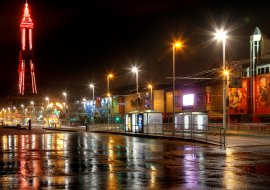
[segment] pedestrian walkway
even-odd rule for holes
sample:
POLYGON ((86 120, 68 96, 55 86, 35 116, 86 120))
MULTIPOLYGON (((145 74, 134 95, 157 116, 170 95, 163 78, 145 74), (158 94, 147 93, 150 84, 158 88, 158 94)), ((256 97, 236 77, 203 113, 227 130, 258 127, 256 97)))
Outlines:
MULTIPOLYGON (((235 147, 239 147, 260 146, 265 146, 270 145, 270 134, 268 133, 263 134, 249 133, 238 131, 236 132, 230 130, 226 136, 226 148, 235 147)), ((139 133, 127 133, 111 131, 91 131, 94 132, 101 132, 118 134, 125 135, 142 137, 153 138, 159 138, 176 139, 185 140, 194 142, 205 143, 204 141, 196 139, 183 138, 180 136, 164 136, 154 135, 139 133)), ((45 127, 42 129, 49 130, 65 131, 70 132, 86 132, 86 127, 84 126, 61 126, 61 128, 51 128, 45 127)), ((216 143, 206 142, 209 144, 217 145, 216 143)))
POLYGON ((266 136, 250 135, 248 136, 239 134, 237 135, 227 135, 226 138, 226 147, 241 147, 258 146, 265 146, 270 145, 270 135, 266 136))
MULTIPOLYGON (((267 133, 260 133, 260 134, 249 132, 250 133, 238 131, 237 132, 229 130, 226 136, 225 143, 227 148, 234 147, 239 147, 262 146, 270 146, 270 134, 266 132, 267 133)), ((34 126, 31 131, 27 128, 22 128, 18 129, 18 128, 14 126, 15 127, 2 127, 3 130, 0 130, 1 134, 6 133, 18 134, 41 133, 41 130, 45 130, 48 132, 57 132, 55 131, 61 132, 65 131, 66 132, 86 132, 86 127, 84 126, 61 126, 61 128, 44 127, 40 126, 34 126)), ((140 137, 155 138, 159 138, 174 139, 183 140, 202 143, 217 145, 216 143, 207 142, 197 139, 184 138, 181 136, 171 136, 157 135, 138 133, 131 133, 117 132, 113 131, 95 130, 94 132, 110 133, 124 135, 135 136, 140 137)))

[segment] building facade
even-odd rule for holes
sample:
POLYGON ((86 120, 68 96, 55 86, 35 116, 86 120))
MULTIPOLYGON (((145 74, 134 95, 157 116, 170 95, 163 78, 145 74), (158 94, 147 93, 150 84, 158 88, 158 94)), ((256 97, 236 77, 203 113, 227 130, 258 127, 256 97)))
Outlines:
MULTIPOLYGON (((246 60, 231 61, 227 63, 227 67, 230 71, 230 74, 227 80, 226 111, 229 122, 270 122, 270 41, 261 31, 257 26, 250 38, 250 58, 246 60)), ((217 84, 206 85, 195 87, 180 87, 175 89, 175 113, 203 113, 208 115, 208 119, 214 121, 222 121, 223 115, 222 94, 223 86, 221 81, 217 84)), ((153 98, 152 102, 154 110, 162 112, 165 121, 172 116, 173 112, 172 106, 172 89, 160 89, 158 90, 153 90, 153 98)), ((125 96, 125 112, 128 113, 137 110, 136 101, 137 95, 136 93, 125 96)), ((141 92, 141 98, 139 104, 139 111, 143 111, 149 109, 147 103, 148 97, 147 92, 141 92)))

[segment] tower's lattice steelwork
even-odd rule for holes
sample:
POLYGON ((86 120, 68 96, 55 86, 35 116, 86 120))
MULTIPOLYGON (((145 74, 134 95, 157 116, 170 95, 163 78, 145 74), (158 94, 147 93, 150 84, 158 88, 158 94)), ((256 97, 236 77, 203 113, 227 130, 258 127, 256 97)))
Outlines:
POLYGON ((19 76, 18 83, 19 94, 21 95, 30 94, 36 94, 37 92, 35 73, 35 69, 33 61, 33 42, 32 44, 33 36, 33 27, 34 25, 30 16, 30 14, 27 2, 25 3, 24 14, 22 20, 20 24, 21 40, 21 48, 19 58, 19 65, 18 72, 19 76))

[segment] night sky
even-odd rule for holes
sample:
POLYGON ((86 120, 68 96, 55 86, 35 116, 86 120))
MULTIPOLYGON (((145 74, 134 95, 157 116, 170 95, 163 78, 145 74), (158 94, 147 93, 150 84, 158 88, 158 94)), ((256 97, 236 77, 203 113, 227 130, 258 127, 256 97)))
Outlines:
MULTIPOLYGON (((139 66, 139 85, 146 85, 147 81, 156 84, 172 83, 165 77, 172 76, 172 52, 171 43, 176 39, 184 40, 185 48, 177 53, 176 62, 176 76, 183 76, 210 69, 216 64, 221 64, 222 56, 222 45, 214 41, 211 32, 215 32, 215 27, 224 26, 229 32, 230 39, 227 40, 226 55, 226 60, 236 60, 249 58, 249 37, 257 25, 266 36, 270 36, 270 12, 268 8, 262 1, 240 0, 231 1, 161 0, 110 0, 86 1, 78 0, 74 1, 64 0, 28 0, 31 17, 34 23, 34 37, 33 46, 35 55, 34 62, 36 66, 37 88, 42 95, 55 96, 60 96, 62 91, 66 91, 71 95, 78 98, 92 95, 88 86, 91 81, 96 83, 96 95, 103 95, 106 91, 106 74, 112 72, 117 76, 109 82, 111 89, 127 85, 136 85, 135 76, 128 70, 133 64, 139 66)), ((13 0, 3 0, 0 6, 0 84, 1 88, 0 95, 1 99, 6 98, 17 86, 17 75, 18 59, 20 48, 20 33, 19 26, 23 13, 25 1, 13 0)))

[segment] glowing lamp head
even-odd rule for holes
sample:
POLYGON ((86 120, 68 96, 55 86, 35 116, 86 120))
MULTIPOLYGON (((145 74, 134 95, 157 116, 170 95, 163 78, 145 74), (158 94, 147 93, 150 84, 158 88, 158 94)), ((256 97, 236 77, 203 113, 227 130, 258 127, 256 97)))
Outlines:
POLYGON ((176 41, 173 45, 173 47, 177 48, 181 48, 183 45, 183 43, 178 41, 177 43, 176 41))
POLYGON ((95 87, 94 84, 90 84, 90 86, 89 84, 90 88, 94 88, 95 87))
POLYGON ((151 83, 150 85, 149 83, 148 88, 152 89, 152 87, 153 87, 151 83))
POLYGON ((112 95, 109 93, 107 93, 107 97, 110 97, 112 95))
POLYGON ((223 41, 224 40, 227 38, 227 34, 226 36, 227 32, 222 30, 217 30, 219 31, 215 31, 217 32, 213 35, 215 35, 215 39, 223 41))
POLYGON ((138 68, 134 66, 134 67, 131 68, 131 71, 135 73, 139 72, 138 71, 138 68))
POLYGON ((112 75, 111 73, 106 76, 109 78, 113 78, 113 73, 112 75))
POLYGON ((229 77, 229 70, 225 69, 223 72, 223 75, 227 77, 228 75, 229 77))

